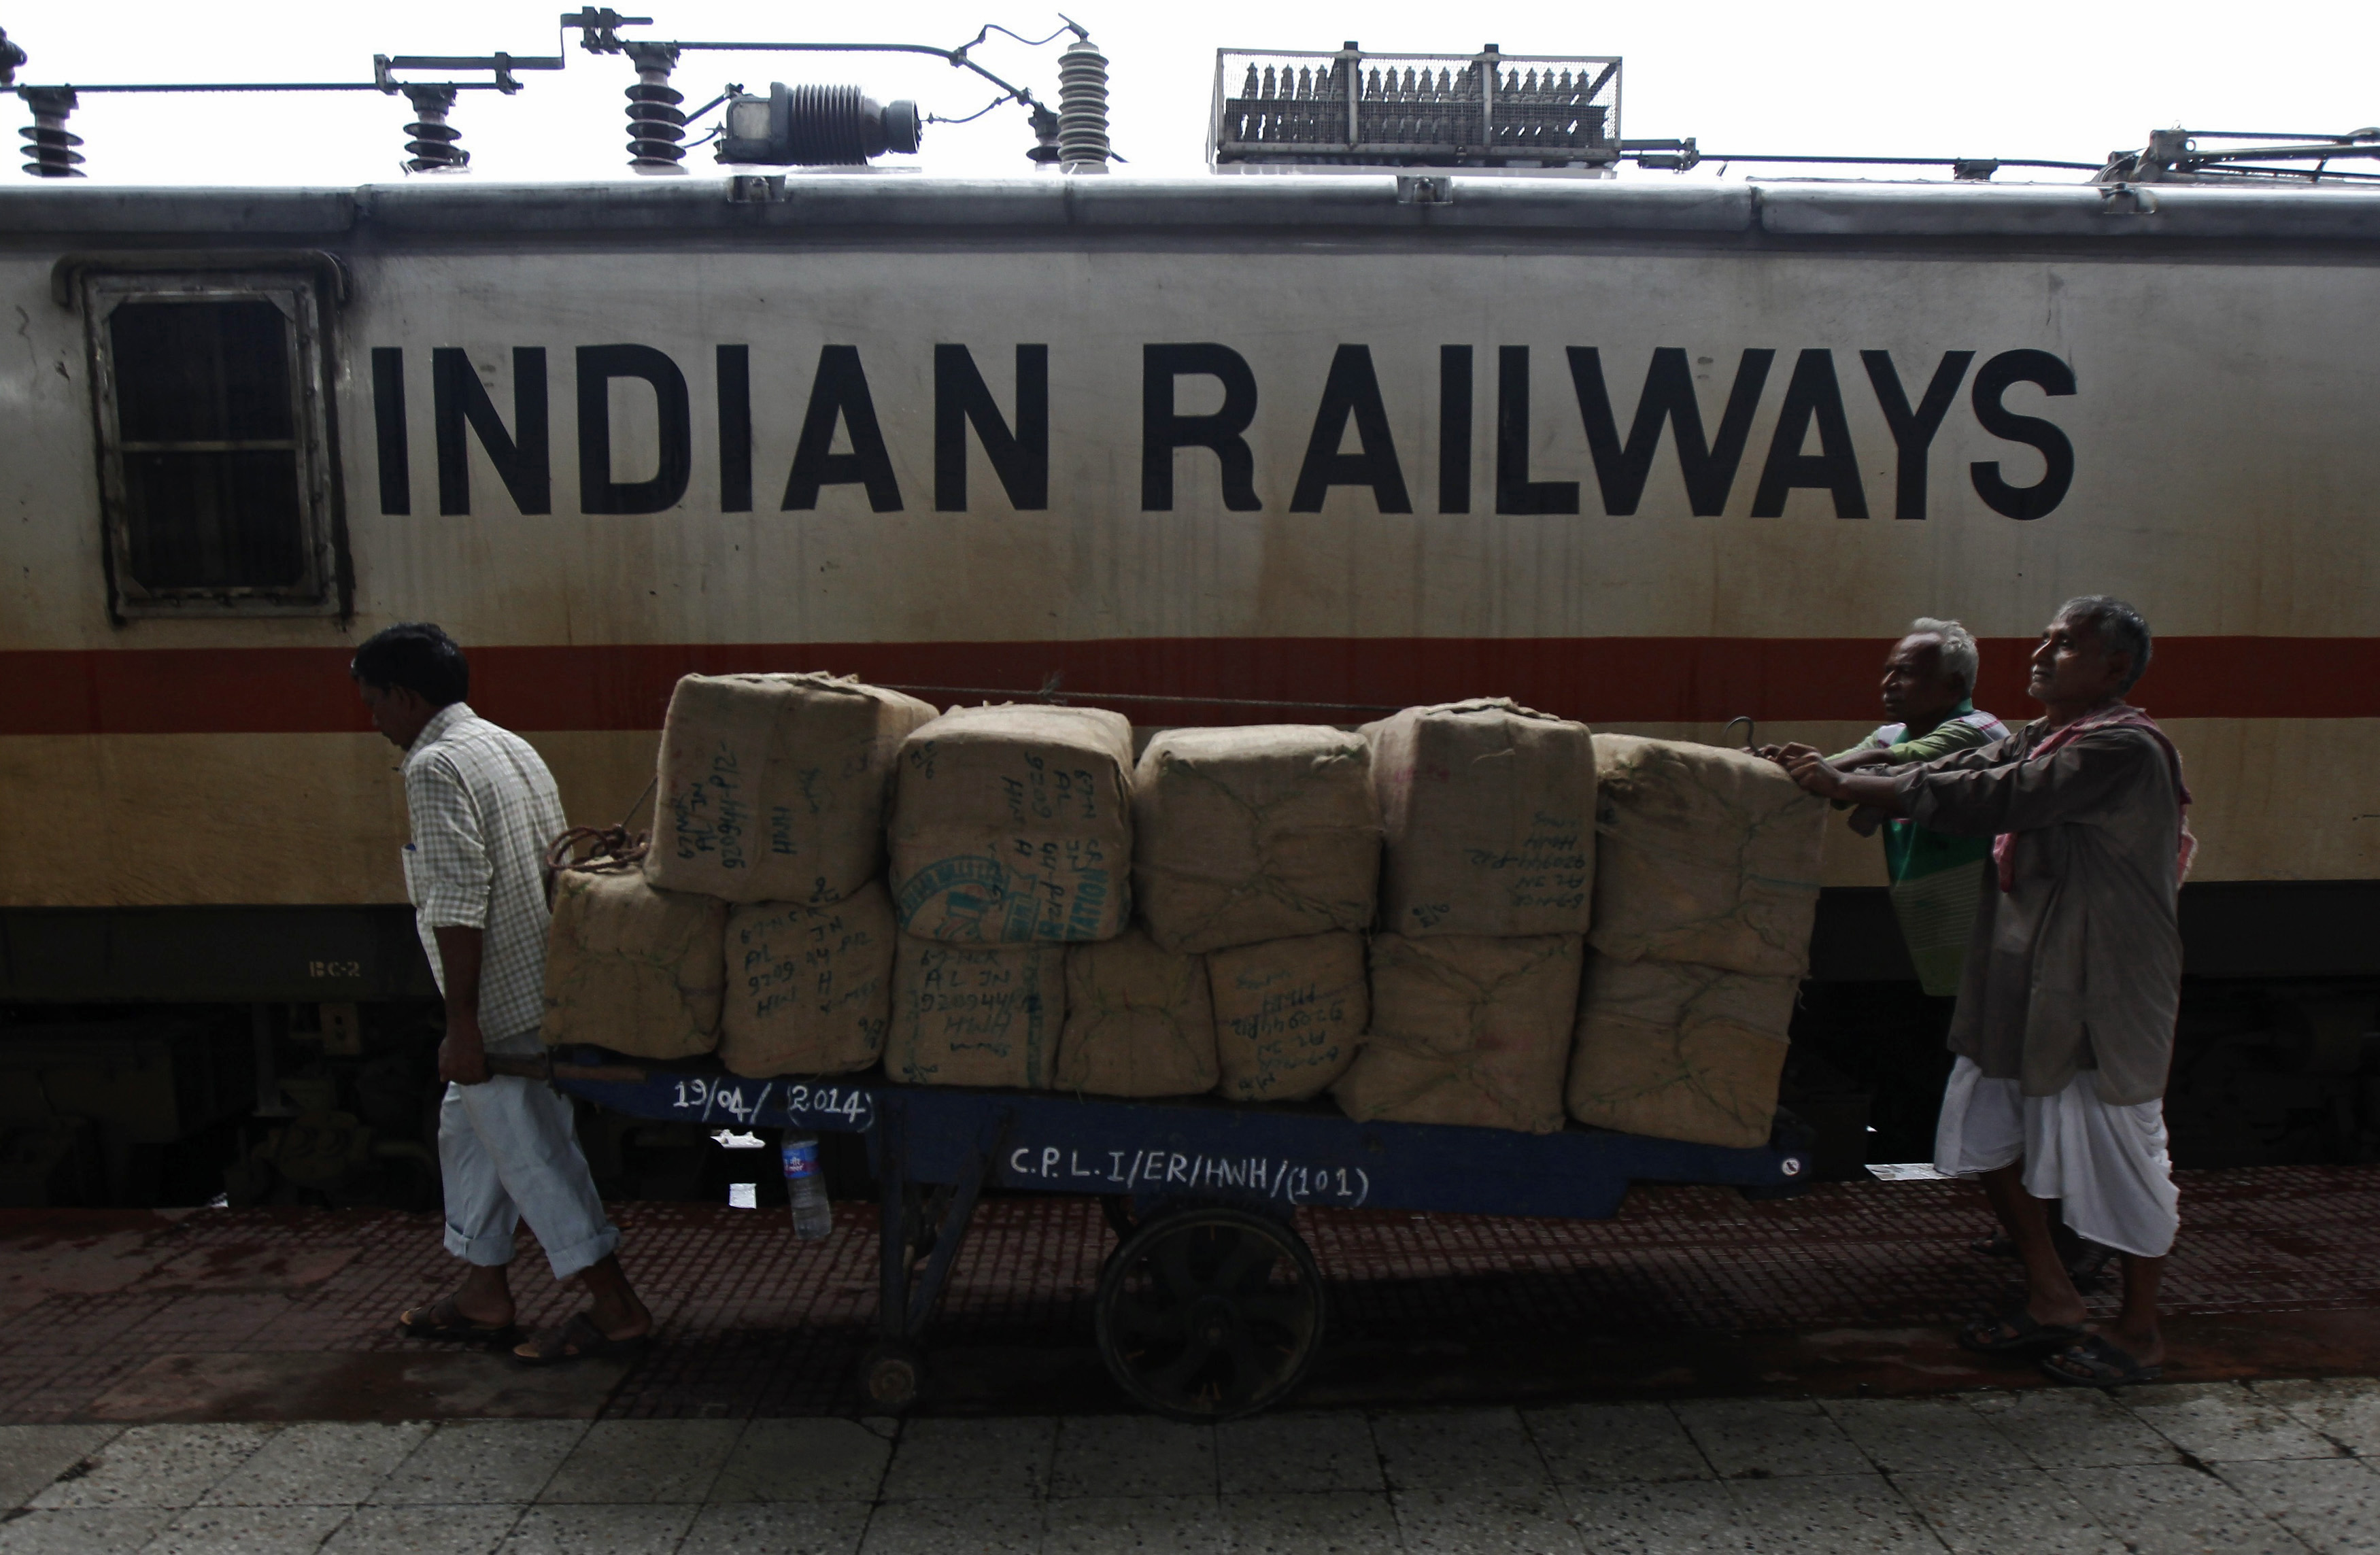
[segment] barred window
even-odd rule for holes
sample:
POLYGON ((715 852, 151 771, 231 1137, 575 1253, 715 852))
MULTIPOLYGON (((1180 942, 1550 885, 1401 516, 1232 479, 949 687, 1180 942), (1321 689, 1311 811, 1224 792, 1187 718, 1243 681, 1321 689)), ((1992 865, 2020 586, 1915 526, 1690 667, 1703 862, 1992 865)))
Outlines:
POLYGON ((318 613, 336 609, 330 493, 333 468, 319 305, 311 280, 302 275, 210 273, 193 276, 106 274, 85 278, 103 455, 103 487, 116 610, 128 615, 210 613, 318 613))

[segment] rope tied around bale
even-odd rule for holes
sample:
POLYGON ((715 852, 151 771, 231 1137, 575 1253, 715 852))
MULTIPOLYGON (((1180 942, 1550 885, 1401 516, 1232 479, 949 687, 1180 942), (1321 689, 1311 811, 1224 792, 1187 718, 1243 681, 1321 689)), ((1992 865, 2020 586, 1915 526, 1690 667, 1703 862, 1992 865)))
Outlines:
MULTIPOLYGON (((1135 873, 1220 896, 1185 933, 1172 936, 1180 943, 1196 942, 1242 913, 1250 901, 1271 901, 1319 927, 1296 928, 1273 937, 1287 938, 1338 929, 1361 930, 1373 917, 1368 901, 1328 900, 1305 893, 1276 869, 1283 853, 1296 852, 1303 875, 1318 873, 1311 854, 1335 837, 1360 838, 1376 848, 1383 828, 1376 821, 1279 826, 1273 819, 1275 812, 1316 802, 1316 789, 1291 784, 1268 801, 1242 793, 1214 770, 1218 759, 1168 750, 1160 758, 1160 779, 1188 779, 1220 798, 1243 828, 1240 853, 1254 863, 1255 873, 1232 867, 1228 853, 1209 844, 1199 862, 1135 859, 1135 873)), ((1343 745, 1307 759, 1309 774, 1369 759, 1359 746, 1343 745)))
MULTIPOLYGON (((1649 930, 1623 918, 1638 954, 1657 944, 1673 945, 1701 931, 1741 929, 1789 961, 1805 953, 1776 920, 1784 897, 1816 897, 1822 885, 1815 874, 1776 875, 1759 866, 1773 865, 1821 806, 1755 757, 1756 775, 1746 785, 1706 781, 1670 742, 1645 742, 1621 762, 1599 771, 1595 831, 1598 835, 1598 871, 1612 879, 1632 868, 1624 854, 1632 849, 1661 861, 1671 882, 1684 881, 1683 899, 1716 910, 1690 914, 1676 896, 1664 905, 1660 925, 1649 930), (1700 893, 1690 883, 1699 876, 1731 882, 1724 891, 1700 893), (1690 794, 1699 806, 1662 805, 1690 794), (1666 781, 1650 776, 1657 767, 1670 773, 1666 781), (1714 809, 1722 820, 1718 825, 1706 820, 1714 809)), ((1606 955, 1621 950, 1621 925, 1598 921, 1591 932, 1606 955)), ((1747 757, 1732 747, 1711 747, 1732 757, 1747 757)))
MULTIPOLYGON (((1195 1082, 1174 1089, 1128 1092, 1134 1095, 1200 1094, 1212 1089, 1220 1076, 1212 1034, 1215 1020, 1209 1005, 1207 1014, 1208 1041, 1201 1047, 1185 1015, 1204 1000, 1205 967, 1199 956, 1165 954, 1177 965, 1169 970, 1166 988, 1152 997, 1135 990, 1129 973, 1079 976, 1069 966, 1067 1014, 1055 1084, 1083 1095, 1091 1071, 1119 1068, 1134 1082, 1152 1073, 1169 1078, 1186 1075, 1195 1082), (1160 1041, 1148 1040, 1150 1032, 1162 1034, 1160 1041), (1194 995, 1192 982, 1201 985, 1194 995)), ((1120 1076, 1103 1072, 1101 1077, 1112 1082, 1120 1076)))
POLYGON ((1460 1035, 1448 1039, 1381 1027, 1378 1009, 1350 1078, 1361 1075, 1374 1094, 1361 1099, 1342 1093, 1341 1099, 1359 1120, 1401 1116, 1434 1095, 1480 1103, 1508 1125, 1543 1134, 1560 1129, 1562 1068, 1569 1057, 1572 1032, 1568 1019, 1548 1032, 1542 1050, 1482 1045, 1483 1031, 1498 1007, 1544 972, 1549 964, 1581 954, 1575 936, 1515 936, 1496 942, 1509 947, 1523 940, 1543 941, 1520 966, 1482 975, 1447 959, 1448 950, 1428 939, 1384 938, 1374 942, 1375 973, 1388 966, 1414 974, 1463 1008, 1460 1035), (1551 1079, 1550 1108, 1539 1104, 1547 1099, 1533 1093, 1533 1079, 1551 1079), (1404 1074, 1383 1076, 1374 1053, 1404 1066, 1404 1074), (1548 1066, 1543 1075, 1529 1075, 1532 1061, 1548 1066))
POLYGON ((657 774, 618 823, 610 827, 571 827, 555 837, 546 850, 544 864, 549 876, 569 872, 600 873, 638 866, 650 847, 650 831, 630 832, 627 824, 653 794, 659 779, 657 774), (587 844, 585 853, 577 852, 581 844, 587 844))

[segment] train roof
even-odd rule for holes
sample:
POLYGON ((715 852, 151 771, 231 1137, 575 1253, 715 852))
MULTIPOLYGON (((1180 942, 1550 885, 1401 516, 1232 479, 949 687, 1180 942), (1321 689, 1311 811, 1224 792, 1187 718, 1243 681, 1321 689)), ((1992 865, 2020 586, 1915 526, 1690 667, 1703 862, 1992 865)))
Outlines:
POLYGON ((1462 233, 1630 237, 2021 241, 2131 243, 2195 240, 2350 245, 2380 242, 2380 189, 2308 187, 2216 188, 2167 185, 1994 185, 1802 180, 1720 183, 1520 178, 1455 173, 1447 200, 1414 200, 1410 176, 1357 175, 1159 178, 1123 176, 961 179, 917 175, 811 175, 635 179, 595 183, 501 183, 439 177, 350 188, 42 187, 0 190, 0 241, 20 248, 64 237, 418 237, 801 236, 1150 236, 1462 233))

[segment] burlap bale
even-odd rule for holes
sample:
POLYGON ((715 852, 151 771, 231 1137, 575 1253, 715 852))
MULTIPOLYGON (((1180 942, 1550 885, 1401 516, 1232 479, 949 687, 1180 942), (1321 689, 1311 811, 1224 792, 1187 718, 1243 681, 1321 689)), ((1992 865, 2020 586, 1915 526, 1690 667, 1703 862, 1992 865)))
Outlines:
POLYGON ((890 896, 880 881, 871 881, 842 902, 820 905, 761 903, 737 905, 730 912, 726 929, 727 983, 718 1053, 730 1071, 749 1077, 848 1073, 872 1065, 882 1053, 890 1013, 895 930, 890 896))
POLYGON ((1038 1088, 1050 1087, 1065 1010, 1065 947, 1052 944, 949 944, 904 933, 896 938, 892 1018, 884 1051, 885 1076, 895 1082, 1038 1088))
POLYGON ((1688 743, 1598 734, 1594 740, 1599 768, 1597 814, 1599 860, 1591 944, 1597 954, 1618 960, 1655 959, 1707 966, 1753 976, 1799 978, 1805 969, 1817 893, 1826 804, 1803 793, 1779 766, 1746 752, 1688 743))
POLYGON ((593 1043, 624 1054, 652 1059, 674 1059, 710 1051, 716 1045, 722 1003, 726 905, 707 896, 652 889, 639 869, 566 871, 557 875, 546 966, 541 1038, 546 1044, 593 1043))
POLYGON ((1111 941, 1066 948, 1066 1007, 1056 1067, 1056 1089, 1117 1097, 1193 1096, 1212 1089, 1219 1078, 1214 1014, 1204 958, 1161 950, 1137 927, 1111 941))
POLYGON ((906 734, 937 715, 930 705, 894 692, 821 674, 683 676, 672 695, 660 753, 652 845, 646 858, 646 878, 658 888, 698 892, 733 902, 830 902, 848 896, 883 870, 883 810, 898 749, 906 734))
POLYGON ((1134 879, 1136 905, 1155 942, 1169 950, 1199 953, 1238 944, 1369 927, 1375 911, 1380 845, 1380 822, 1369 776, 1370 748, 1363 737, 1326 726, 1283 724, 1169 731, 1155 737, 1142 754, 1134 779, 1134 879))
POLYGON ((1372 1025, 1365 1047, 1333 1092, 1348 1114, 1355 1119, 1461 1124, 1549 1134, 1563 1127, 1562 1084, 1571 1045, 1584 943, 1581 935, 1512 937, 1437 936, 1416 938, 1382 934, 1371 945, 1372 1025))
POLYGON ((1014 705, 956 710, 913 732, 902 746, 892 826, 892 876, 898 921, 909 934, 946 942, 1000 943, 1090 942, 1113 938, 1129 921, 1131 726, 1122 715, 1101 710, 1014 705))
POLYGON ((1595 869, 1595 760, 1588 728, 1494 699, 1405 710, 1362 730, 1373 749, 1373 779, 1386 832, 1378 927, 1402 935, 1522 936, 1583 932, 1588 928, 1595 869))
POLYGON ((1589 958, 1565 1094, 1570 1114, 1584 1123, 1630 1133, 1723 1147, 1750 1148, 1766 1143, 1770 1134, 1799 980, 1786 977, 1746 977, 1710 967, 1667 962, 1620 963, 1598 955, 1589 958))
POLYGON ((1215 1014, 1220 1080, 1216 1091, 1232 1099, 1255 1101, 1302 1100, 1319 1094, 1342 1075, 1354 1058, 1370 1018, 1362 936, 1354 932, 1333 932, 1219 950, 1206 957, 1215 1014))

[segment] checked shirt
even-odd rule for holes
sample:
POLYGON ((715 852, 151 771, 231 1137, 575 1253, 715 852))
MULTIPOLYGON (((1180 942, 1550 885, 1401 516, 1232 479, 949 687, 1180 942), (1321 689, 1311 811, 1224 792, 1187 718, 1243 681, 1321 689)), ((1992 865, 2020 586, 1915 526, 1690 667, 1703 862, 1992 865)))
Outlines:
POLYGON ((476 715, 466 702, 441 709, 410 747, 402 764, 412 838, 404 850, 406 881, 423 946, 443 991, 445 975, 432 930, 441 927, 475 927, 485 931, 479 1012, 488 1051, 538 1052, 549 918, 542 875, 543 850, 567 825, 555 784, 543 760, 524 739, 476 715))

